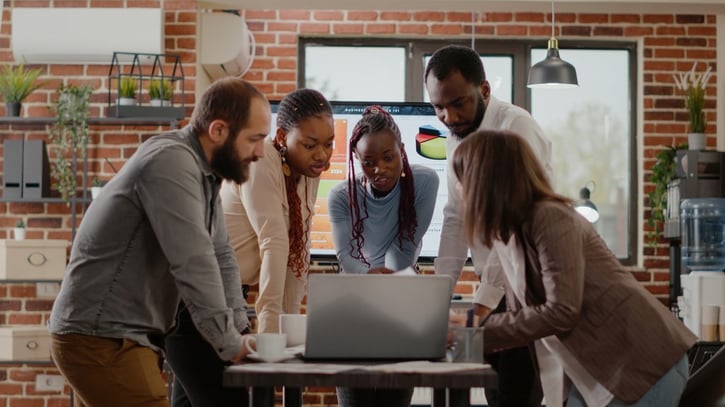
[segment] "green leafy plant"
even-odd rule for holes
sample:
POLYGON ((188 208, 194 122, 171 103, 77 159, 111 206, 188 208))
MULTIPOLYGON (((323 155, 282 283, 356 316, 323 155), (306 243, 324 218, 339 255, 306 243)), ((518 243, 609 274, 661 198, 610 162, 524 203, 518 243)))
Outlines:
POLYGON ((36 82, 42 71, 41 69, 25 69, 24 64, 20 64, 15 67, 8 65, 4 65, 0 71, 0 93, 5 103, 20 103, 31 93, 45 84, 36 82))
POLYGON ((687 144, 682 144, 678 146, 667 146, 656 155, 656 161, 651 171, 649 181, 653 183, 655 187, 649 194, 649 199, 650 215, 647 221, 647 225, 653 230, 647 231, 647 239, 650 245, 655 245, 661 236, 665 219, 665 212, 667 205, 667 188, 669 183, 675 176, 676 163, 675 159, 678 150, 687 149, 687 144))
POLYGON ((150 99, 170 100, 172 96, 172 85, 170 81, 165 79, 154 79, 149 82, 149 95, 150 99))
POLYGON ((21 219, 20 219, 16 222, 15 227, 16 228, 25 228, 26 226, 25 222, 21 219))
POLYGON ((49 138, 56 148, 55 161, 51 172, 56 181, 55 185, 63 200, 69 204, 72 197, 76 195, 77 185, 77 162, 85 157, 88 141, 88 126, 89 100, 93 89, 88 85, 79 86, 71 85, 61 87, 58 92, 58 97, 52 108, 57 115, 49 138))
POLYGON ((91 186, 94 187, 102 187, 105 185, 106 181, 101 180, 96 177, 95 176, 92 180, 91 186))
POLYGON ((122 77, 120 80, 119 89, 119 93, 120 97, 125 98, 132 98, 132 99, 136 97, 136 92, 138 88, 138 84, 136 79, 132 77, 122 77))
POLYGON ((704 133, 706 128, 707 122, 704 108, 707 84, 712 74, 711 69, 709 65, 704 73, 695 73, 697 63, 695 63, 689 72, 673 75, 676 86, 685 96, 685 106, 688 111, 690 130, 693 133, 704 133))

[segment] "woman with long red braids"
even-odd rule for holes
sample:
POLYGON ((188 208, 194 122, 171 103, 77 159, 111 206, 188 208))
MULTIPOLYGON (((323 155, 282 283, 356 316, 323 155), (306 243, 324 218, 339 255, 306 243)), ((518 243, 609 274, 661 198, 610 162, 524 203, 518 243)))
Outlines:
MULTIPOLYGON (((409 164, 402 140, 400 130, 390 114, 381 107, 376 105, 366 108, 360 121, 355 125, 349 143, 348 172, 347 181, 333 187, 328 198, 328 208, 337 258, 342 273, 387 273, 416 265, 422 239, 430 223, 434 209, 439 180, 434 170, 421 166, 409 164), (354 156, 360 164, 362 174, 356 175, 354 156)), ((375 389, 337 388, 338 399, 340 407, 371 406, 409 406, 413 389, 375 389)))
MULTIPOLYGON (((310 89, 300 89, 289 94, 280 102, 276 123, 276 133, 264 140, 264 153, 257 163, 249 166, 248 180, 242 184, 224 182, 219 193, 230 243, 236 255, 245 297, 249 285, 260 284, 255 306, 258 320, 257 332, 278 332, 278 318, 281 313, 299 313, 304 294, 309 263, 310 227, 320 176, 329 166, 334 136, 334 130, 331 106, 321 93, 310 89)), ((248 394, 246 389, 226 392, 222 398, 216 393, 225 367, 223 363, 204 359, 200 351, 203 340, 186 314, 181 314, 176 332, 167 341, 167 353, 177 355, 176 369, 181 365, 188 374, 175 374, 171 407, 208 406, 247 406, 248 394)), ((229 323, 220 319, 219 324, 229 323)))
POLYGON ((304 293, 310 257, 310 227, 321 173, 328 169, 334 140, 334 127, 331 106, 321 93, 310 89, 300 89, 289 94, 281 101, 277 112, 276 133, 265 144, 264 157, 250 169, 250 179, 242 185, 225 182, 220 192, 229 236, 240 266, 242 284, 247 285, 259 284, 259 291, 255 304, 258 322, 257 333, 278 332, 279 314, 299 313, 304 293))

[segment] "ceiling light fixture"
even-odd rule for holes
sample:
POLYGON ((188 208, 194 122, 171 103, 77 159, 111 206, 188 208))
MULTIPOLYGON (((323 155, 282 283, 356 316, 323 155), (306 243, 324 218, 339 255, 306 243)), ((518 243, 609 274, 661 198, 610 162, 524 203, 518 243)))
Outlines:
POLYGON ((543 88, 554 87, 563 88, 578 87, 578 83, 576 71, 573 65, 561 59, 559 55, 558 42, 555 36, 555 16, 554 1, 552 0, 552 33, 548 43, 547 57, 541 61, 532 66, 529 72, 527 87, 532 88, 543 88))

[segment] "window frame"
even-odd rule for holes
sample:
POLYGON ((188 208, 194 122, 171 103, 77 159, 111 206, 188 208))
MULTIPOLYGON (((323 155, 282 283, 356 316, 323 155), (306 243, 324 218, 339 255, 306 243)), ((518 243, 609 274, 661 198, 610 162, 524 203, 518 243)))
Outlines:
MULTIPOLYGON (((305 73, 306 57, 305 50, 307 46, 357 46, 380 47, 405 47, 407 57, 405 64, 405 102, 423 102, 423 78, 424 74, 422 64, 416 63, 442 46, 454 44, 472 47, 482 55, 491 56, 510 56, 514 62, 512 75, 513 85, 512 103, 531 111, 531 89, 526 87, 529 67, 533 64, 530 55, 532 49, 547 49, 547 39, 503 39, 485 38, 467 39, 463 38, 449 39, 429 39, 394 37, 373 37, 369 38, 347 37, 301 36, 298 42, 298 88, 305 87, 305 73)), ((619 49, 629 53, 629 96, 631 109, 630 122, 630 180, 629 191, 630 195, 627 256, 617 258, 624 265, 636 265, 639 251, 638 228, 640 224, 638 217, 639 196, 638 191, 638 158, 637 154, 638 126, 638 114, 637 91, 639 85, 637 68, 638 44, 633 41, 612 41, 559 39, 559 48, 591 50, 604 49, 619 49)))

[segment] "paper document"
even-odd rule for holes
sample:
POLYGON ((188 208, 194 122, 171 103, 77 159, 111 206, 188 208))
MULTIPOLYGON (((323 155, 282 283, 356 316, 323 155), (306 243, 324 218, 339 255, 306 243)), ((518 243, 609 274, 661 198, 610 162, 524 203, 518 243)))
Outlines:
POLYGON ((417 275, 416 271, 411 267, 410 266, 403 269, 397 271, 392 274, 394 275, 417 275))

